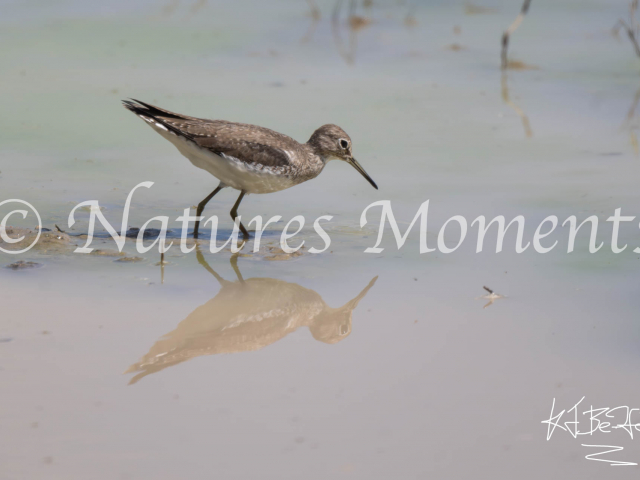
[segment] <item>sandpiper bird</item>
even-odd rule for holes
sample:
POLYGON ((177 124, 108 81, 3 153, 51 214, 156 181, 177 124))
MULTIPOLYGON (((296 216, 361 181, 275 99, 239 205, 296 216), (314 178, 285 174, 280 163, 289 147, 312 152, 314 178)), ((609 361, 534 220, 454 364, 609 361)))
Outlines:
MULTIPOLYGON (((239 190, 240 194, 230 213, 235 223, 237 210, 244 196, 251 193, 259 194, 270 193, 286 189, 318 176, 328 161, 334 159, 346 161, 365 177, 374 188, 378 188, 376 184, 352 155, 352 143, 350 137, 340 127, 331 124, 323 125, 314 132, 306 144, 302 144, 287 136, 263 127, 220 120, 201 119, 171 112, 137 100, 123 100, 124 106, 144 120, 156 131, 176 146, 178 150, 196 166, 208 172, 220 180, 219 186, 198 204, 196 217, 200 217, 207 203, 223 188, 230 187, 239 190)), ((240 221, 239 226, 246 241, 250 235, 240 221)), ((199 219, 194 226, 194 238, 198 237, 199 219)))

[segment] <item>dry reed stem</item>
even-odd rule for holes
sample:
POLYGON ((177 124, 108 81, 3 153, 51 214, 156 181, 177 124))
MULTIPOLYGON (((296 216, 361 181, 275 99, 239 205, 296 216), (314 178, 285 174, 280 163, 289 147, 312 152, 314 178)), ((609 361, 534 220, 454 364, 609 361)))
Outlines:
POLYGON ((522 22, 530 6, 531 0, 524 0, 524 2, 520 12, 516 18, 513 22, 503 34, 502 39, 501 63, 501 67, 503 70, 508 68, 508 59, 507 55, 510 37, 512 35, 522 22))

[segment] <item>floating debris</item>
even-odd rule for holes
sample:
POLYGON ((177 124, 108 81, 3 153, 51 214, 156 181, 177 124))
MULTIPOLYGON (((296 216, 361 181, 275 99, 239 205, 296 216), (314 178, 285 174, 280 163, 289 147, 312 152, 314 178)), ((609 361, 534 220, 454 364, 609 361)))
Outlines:
POLYGON ((506 68, 510 70, 539 70, 539 67, 535 65, 528 64, 518 60, 508 60, 507 63, 506 68))
POLYGON ((144 261, 145 260, 141 257, 137 257, 136 256, 132 257, 124 257, 120 258, 117 260, 114 261, 116 262, 129 263, 135 263, 144 261))
POLYGON ((265 257, 265 260, 272 261, 277 261, 288 260, 292 258, 290 254, 278 254, 274 255, 265 257))
POLYGON ((465 47, 457 43, 453 43, 453 44, 448 45, 445 47, 447 50, 456 51, 460 51, 465 49, 465 47))
MULTIPOLYGON (((160 229, 152 228, 145 229, 143 234, 143 238, 156 238, 160 235, 161 231, 160 229)), ((139 233, 141 229, 136 227, 132 227, 127 230, 125 236, 128 238, 138 238, 139 233)), ((169 233, 169 230, 166 231, 169 233)))
POLYGON ((485 299, 489 300, 489 302, 483 306, 483 309, 493 304, 495 300, 502 298, 507 298, 503 295, 495 293, 492 289, 491 289, 485 286, 483 286, 483 290, 484 288, 488 293, 487 295, 479 296, 481 297, 476 297, 476 301, 478 299, 485 299))
POLYGON ((43 254, 60 254, 69 253, 75 245, 68 234, 58 231, 54 232, 49 229, 43 228, 39 231, 26 228, 8 226, 5 230, 7 235, 11 238, 17 239, 23 237, 21 241, 14 243, 6 242, 0 238, 0 244, 4 249, 14 251, 21 250, 34 243, 39 234, 38 242, 32 247, 32 251, 43 254))
POLYGON ((358 30, 363 28, 367 26, 371 23, 371 20, 368 18, 356 15, 352 15, 349 19, 349 24, 350 28, 354 30, 358 30))
POLYGON ((264 256, 264 260, 271 261, 276 261, 289 260, 289 259, 301 256, 304 254, 304 246, 292 253, 288 253, 283 250, 280 246, 271 246, 267 245, 265 249, 267 254, 264 256))
POLYGON ((18 270, 35 268, 42 267, 43 265, 35 262, 27 261, 23 261, 21 260, 6 266, 5 268, 13 270, 18 270))
MULTIPOLYGON (((102 206, 90 205, 85 205, 83 206, 78 208, 79 211, 82 211, 90 213, 97 213, 106 209, 102 206)), ((89 160, 86 161, 93 164, 93 161, 89 160)))
POLYGON ((102 249, 95 249, 89 254, 92 255, 96 256, 115 257, 124 256, 125 254, 124 252, 120 252, 116 250, 102 249))

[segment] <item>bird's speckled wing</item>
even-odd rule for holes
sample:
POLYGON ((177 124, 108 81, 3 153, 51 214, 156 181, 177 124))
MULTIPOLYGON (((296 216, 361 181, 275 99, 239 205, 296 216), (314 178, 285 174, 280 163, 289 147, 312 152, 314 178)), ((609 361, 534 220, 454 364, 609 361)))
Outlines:
POLYGON ((210 120, 197 118, 175 113, 135 100, 138 104, 128 101, 123 102, 128 109, 139 115, 150 117, 159 122, 175 134, 186 138, 217 155, 233 157, 245 163, 262 165, 266 167, 284 167, 292 165, 295 159, 301 152, 302 146, 292 138, 266 128, 252 125, 216 120, 210 120))

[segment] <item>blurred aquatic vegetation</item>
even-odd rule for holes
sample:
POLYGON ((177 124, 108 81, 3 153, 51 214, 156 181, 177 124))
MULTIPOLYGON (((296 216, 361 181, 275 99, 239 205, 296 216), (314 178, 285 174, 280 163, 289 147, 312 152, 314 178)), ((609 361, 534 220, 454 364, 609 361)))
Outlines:
POLYGON ((413 28, 417 26, 419 24, 418 23, 415 17, 411 14, 407 14, 405 17, 404 22, 405 26, 409 28, 413 28))
MULTIPOLYGON (((456 41, 452 42, 444 47, 444 49, 454 52, 461 52, 459 51, 468 50, 466 46, 456 41)), ((458 25, 453 25, 452 30, 454 36, 459 37, 462 33, 462 28, 458 25)))
POLYGON ((196 1, 190 8, 190 12, 191 14, 195 14, 197 13, 207 5, 207 0, 196 0, 196 1))
POLYGON ((170 0, 169 3, 164 6, 163 6, 161 14, 162 17, 169 17, 175 13, 175 12, 179 6, 180 2, 179 0, 170 0))
POLYGON ((404 18, 403 22, 405 26, 409 28, 413 28, 417 26, 418 22, 415 16, 415 14, 416 4, 412 2, 412 3, 409 4, 408 10, 404 18))
POLYGON ((317 26, 321 19, 321 13, 314 0, 306 0, 309 5, 310 9, 309 15, 311 19, 311 23, 307 32, 301 40, 302 43, 306 43, 310 41, 315 33, 317 26))
POLYGON ((508 50, 510 37, 516 30, 522 22, 530 7, 531 0, 524 0, 521 10, 516 18, 503 34, 502 38, 501 61, 501 68, 504 70, 508 68, 517 69, 521 69, 526 64, 519 62, 517 66, 515 63, 508 60, 508 50))
MULTIPOLYGON (((338 52, 347 64, 351 65, 355 63, 357 47, 357 37, 360 32, 374 23, 374 17, 373 12, 375 3, 371 0, 336 0, 330 18, 332 36, 338 52)), ((301 43, 306 43, 312 40, 322 17, 322 13, 314 0, 307 0, 309 11, 307 15, 312 20, 306 32, 301 39, 301 43)), ((406 13, 400 16, 401 24, 408 28, 414 28, 419 25, 415 15, 418 2, 408 2, 406 13)), ((405 2, 386 5, 396 11, 400 7, 404 8, 405 2)), ((397 17, 390 12, 382 16, 390 21, 397 17)))
POLYGON ((634 98, 623 123, 622 130, 628 131, 630 143, 636 156, 640 155, 640 148, 636 132, 640 128, 638 124, 637 111, 638 106, 640 103, 640 88, 635 93, 634 98))
POLYGON ((370 14, 366 16, 362 16, 357 13, 357 0, 350 0, 349 2, 347 19, 348 41, 345 45, 341 33, 341 23, 340 18, 343 2, 343 0, 337 0, 332 13, 332 31, 335 43, 339 53, 345 60, 349 64, 354 64, 357 45, 357 32, 363 29, 372 23, 371 11, 372 5, 368 5, 365 1, 365 8, 370 14))
MULTIPOLYGON (((6 265, 4 268, 12 270, 23 270, 28 269, 39 268, 43 266, 43 265, 35 262, 19 260, 9 265, 6 265)), ((11 340, 4 339, 0 339, 0 342, 5 342, 11 340)))
POLYGON ((521 108, 510 99, 508 83, 508 74, 503 71, 501 78, 501 91, 503 102, 507 105, 513 109, 520 118, 527 138, 531 138, 533 135, 533 133, 527 116, 521 108))
POLYGON ((627 23, 622 19, 618 20, 613 29, 612 32, 615 37, 619 39, 619 33, 620 29, 624 30, 633 46, 637 56, 640 57, 640 46, 638 43, 638 36, 640 32, 640 25, 636 18, 636 13, 638 9, 638 0, 634 0, 630 3, 629 10, 629 20, 627 23))

